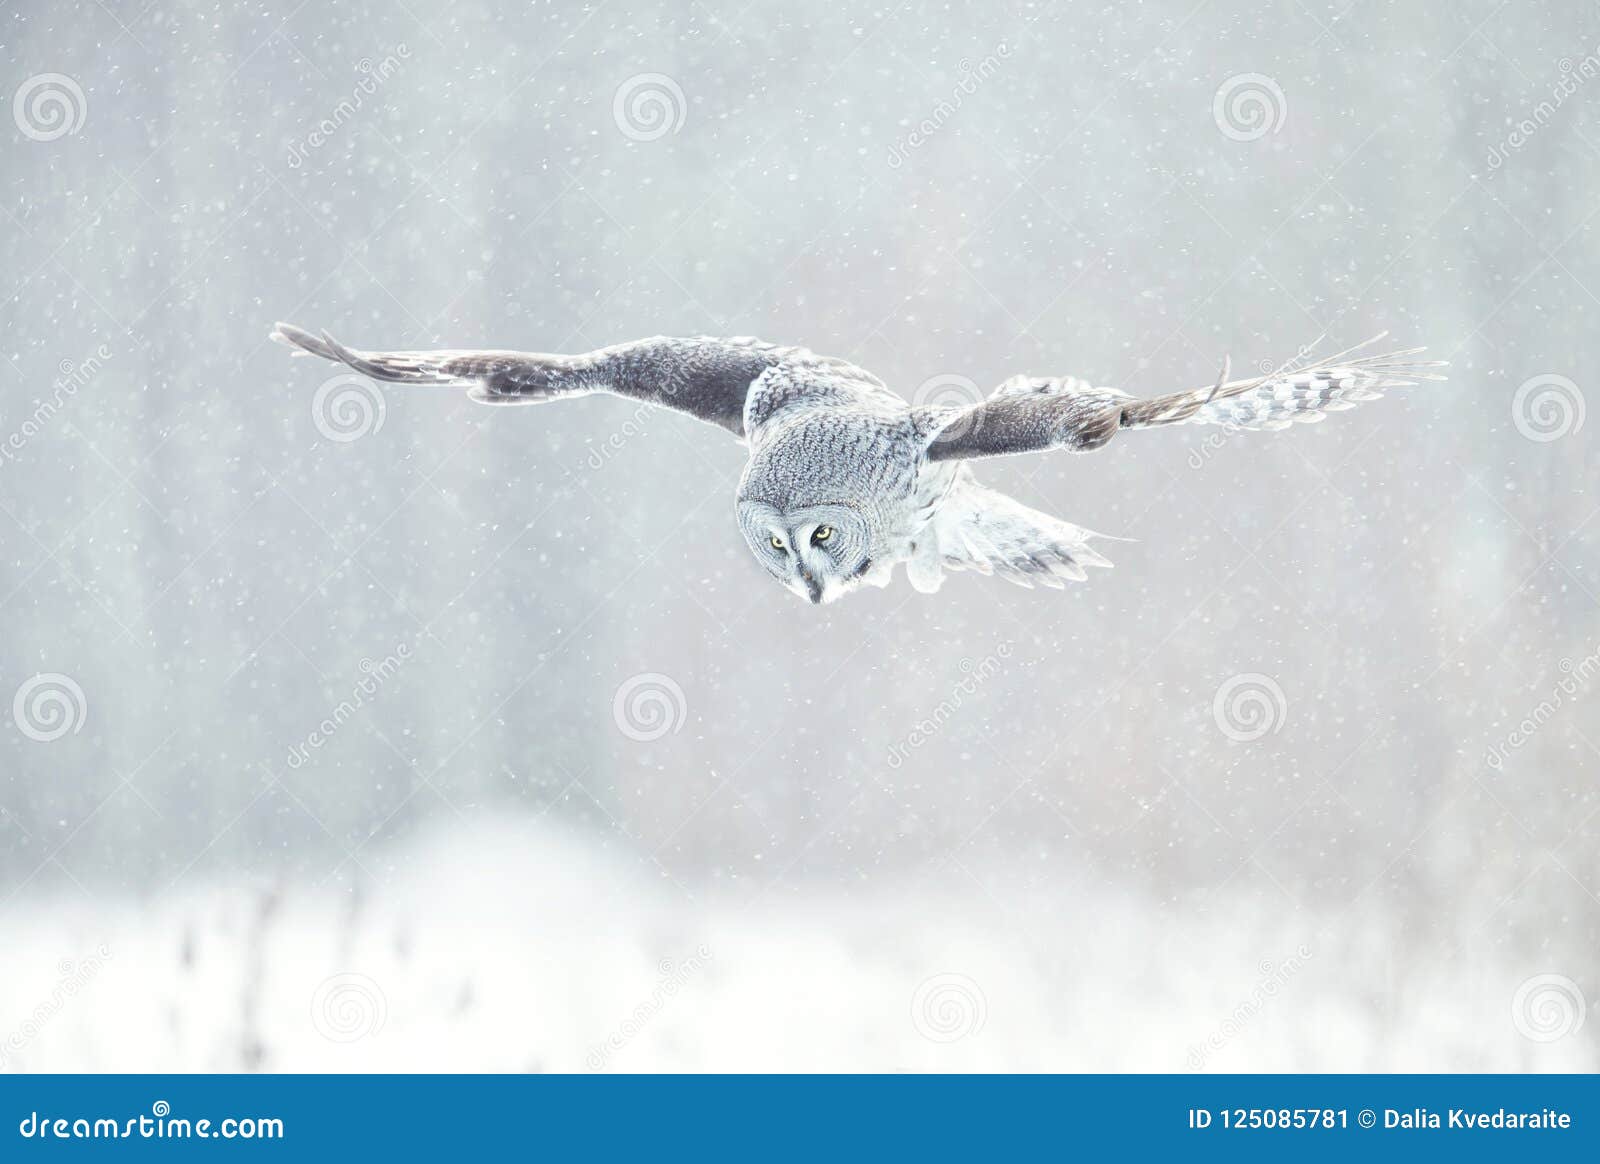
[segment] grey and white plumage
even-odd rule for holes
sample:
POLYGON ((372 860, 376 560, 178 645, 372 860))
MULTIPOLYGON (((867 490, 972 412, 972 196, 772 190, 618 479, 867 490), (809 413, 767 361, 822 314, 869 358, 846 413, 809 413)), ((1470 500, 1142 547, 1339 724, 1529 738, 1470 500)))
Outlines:
POLYGON ((1089 544, 1096 534, 1027 507, 976 482, 969 461, 1050 449, 1097 450, 1123 430, 1179 424, 1214 424, 1242 430, 1272 430, 1318 420, 1395 387, 1441 377, 1412 349, 1375 356, 1355 356, 1375 340, 1322 360, 1230 382, 1226 366, 1214 386, 1143 399, 1076 379, 1015 377, 969 407, 914 406, 854 363, 746 338, 651 338, 578 355, 498 351, 364 352, 280 322, 272 338, 305 352, 343 363, 378 381, 464 388, 472 399, 491 406, 532 405, 601 391, 674 408, 725 428, 747 444, 749 455, 736 496, 738 523, 752 552, 767 573, 813 603, 828 602, 864 584, 886 585, 899 562, 918 591, 937 591, 947 570, 974 570, 1026 586, 1084 580, 1086 567, 1111 564, 1089 544))

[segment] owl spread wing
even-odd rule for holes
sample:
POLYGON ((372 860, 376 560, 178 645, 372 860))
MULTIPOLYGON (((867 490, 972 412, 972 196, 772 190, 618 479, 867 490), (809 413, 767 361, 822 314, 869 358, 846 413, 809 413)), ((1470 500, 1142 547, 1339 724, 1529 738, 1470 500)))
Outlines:
POLYGON ((745 405, 751 384, 770 368, 785 365, 835 372, 842 370, 876 383, 870 376, 843 361, 820 356, 804 348, 775 346, 746 336, 728 339, 654 337, 578 355, 489 350, 457 350, 366 352, 345 347, 325 332, 319 337, 286 323, 277 323, 271 338, 297 349, 295 355, 308 353, 344 364, 373 379, 410 385, 464 387, 472 400, 491 405, 530 405, 603 391, 672 408, 718 425, 743 438, 745 405))
POLYGON ((1100 448, 1121 430, 1187 423, 1222 425, 1243 430, 1277 430, 1298 422, 1320 422, 1327 413, 1351 408, 1358 402, 1377 398, 1388 388, 1444 378, 1432 370, 1444 364, 1414 359, 1421 347, 1374 356, 1356 357, 1352 354, 1383 338, 1381 334, 1356 347, 1299 368, 1285 367, 1257 378, 1228 381, 1226 363, 1215 386, 1140 400, 1116 389, 1094 387, 1081 380, 1016 377, 1000 386, 988 400, 941 418, 926 455, 933 461, 973 459, 1062 448, 1078 452, 1100 448))

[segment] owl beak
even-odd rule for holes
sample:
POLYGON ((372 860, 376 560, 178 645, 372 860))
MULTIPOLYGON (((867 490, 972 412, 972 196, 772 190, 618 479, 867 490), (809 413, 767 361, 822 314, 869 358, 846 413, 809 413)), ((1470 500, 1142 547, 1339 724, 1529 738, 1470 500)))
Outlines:
POLYGON ((822 587, 815 577, 810 571, 802 569, 800 573, 807 590, 810 602, 814 605, 821 604, 823 598, 822 587))

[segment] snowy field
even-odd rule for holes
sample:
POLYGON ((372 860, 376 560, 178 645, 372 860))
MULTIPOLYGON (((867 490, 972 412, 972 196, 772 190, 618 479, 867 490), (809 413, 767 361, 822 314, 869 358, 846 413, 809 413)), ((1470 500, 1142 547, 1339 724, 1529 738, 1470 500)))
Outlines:
POLYGON ((1519 1035, 1510 1008, 1522 971, 1513 965, 1431 956, 1400 965, 1393 952, 1406 940, 1390 926, 1366 921, 1358 937, 1318 931, 1314 920, 1223 897, 1181 908, 1086 891, 1017 899, 1008 913, 1037 929, 1015 933, 964 876, 849 892, 692 904, 638 866, 599 857, 585 838, 538 823, 473 822, 382 855, 398 869, 391 886, 357 894, 290 883, 221 887, 144 902, 40 903, 3 914, 8 943, 4 1026, 12 1031, 6 1068, 33 1071, 565 1071, 860 1070, 881 1071, 1594 1070, 1595 1042, 1579 1037, 1543 1044, 1519 1035), (71 969, 57 964, 62 950, 80 952, 71 969), (1280 950, 1280 956, 1254 959, 1245 950, 1280 950))

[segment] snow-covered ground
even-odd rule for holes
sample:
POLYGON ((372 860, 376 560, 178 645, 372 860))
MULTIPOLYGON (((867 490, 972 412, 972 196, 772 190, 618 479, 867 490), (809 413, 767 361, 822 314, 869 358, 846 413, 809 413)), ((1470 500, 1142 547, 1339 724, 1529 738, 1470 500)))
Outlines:
POLYGON ((1395 935, 1370 919, 1321 920, 1213 898, 1201 912, 1061 887, 996 904, 966 876, 845 892, 821 891, 689 900, 678 887, 547 823, 478 819, 397 846, 383 855, 396 876, 381 890, 288 883, 184 890, 146 901, 32 902, 0 913, 6 939, 0 1030, 6 1070, 624 1071, 709 1070, 1215 1070, 1594 1069, 1596 1022, 1545 1044, 1521 1034, 1511 1008, 1523 971, 1472 960, 1401 962, 1395 935))

